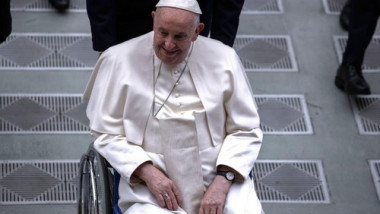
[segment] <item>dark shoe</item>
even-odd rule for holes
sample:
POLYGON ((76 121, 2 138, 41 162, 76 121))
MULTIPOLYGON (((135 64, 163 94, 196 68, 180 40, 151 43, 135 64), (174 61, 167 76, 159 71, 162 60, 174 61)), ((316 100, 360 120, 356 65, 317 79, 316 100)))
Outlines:
POLYGON ((60 10, 65 10, 69 7, 70 3, 70 0, 49 0, 50 3, 55 9, 60 10))
POLYGON ((341 27, 346 31, 348 31, 349 23, 349 18, 351 11, 351 9, 350 0, 348 0, 345 5, 344 5, 339 17, 339 22, 341 27))
POLYGON ((353 95, 360 94, 370 94, 370 88, 363 76, 362 73, 361 69, 357 69, 355 66, 349 65, 345 65, 341 64, 337 71, 337 73, 335 79, 335 85, 340 89, 344 91, 345 93, 353 95))

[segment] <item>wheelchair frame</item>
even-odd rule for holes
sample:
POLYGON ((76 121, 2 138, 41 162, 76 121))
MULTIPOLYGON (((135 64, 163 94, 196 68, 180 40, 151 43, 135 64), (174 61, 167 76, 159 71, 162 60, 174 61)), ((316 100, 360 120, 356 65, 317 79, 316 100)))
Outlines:
POLYGON ((117 204, 119 196, 118 195, 118 185, 120 178, 120 176, 100 154, 95 149, 92 142, 86 153, 82 155, 80 162, 80 169, 79 182, 77 206, 77 214, 122 214, 117 204))

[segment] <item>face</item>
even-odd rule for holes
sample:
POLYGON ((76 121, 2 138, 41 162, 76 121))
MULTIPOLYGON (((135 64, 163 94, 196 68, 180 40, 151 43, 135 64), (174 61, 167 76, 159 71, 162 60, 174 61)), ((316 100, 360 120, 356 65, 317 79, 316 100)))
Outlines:
POLYGON ((196 40, 199 34, 204 26, 202 23, 199 23, 197 15, 193 13, 188 11, 175 8, 165 7, 160 7, 154 12, 152 14, 154 20, 154 24, 153 28, 154 32, 154 49, 157 56, 160 60, 166 64, 174 65, 179 63, 183 61, 186 57, 189 50, 192 42, 196 40))

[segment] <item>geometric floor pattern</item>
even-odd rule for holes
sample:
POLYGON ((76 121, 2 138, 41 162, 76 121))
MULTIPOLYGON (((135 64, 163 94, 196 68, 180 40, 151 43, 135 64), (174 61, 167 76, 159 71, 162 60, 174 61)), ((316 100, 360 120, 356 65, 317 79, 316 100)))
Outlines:
POLYGON ((241 14, 281 14, 284 12, 282 2, 282 0, 252 0, 250 1, 245 1, 241 14))
POLYGON ((305 99, 303 95, 255 95, 255 100, 258 106, 258 112, 260 116, 261 124, 261 128, 264 134, 291 135, 296 135, 313 134, 313 131, 305 99))
MULTIPOLYGON (((11 0, 11 10, 14 11, 33 11, 37 12, 48 11, 55 11, 55 10, 48 1, 49 0, 11 0)), ((70 3, 69 7, 67 11, 70 12, 86 12, 86 1, 84 0, 71 0, 70 3)))
POLYGON ((359 95, 357 96, 351 96, 350 101, 355 117, 358 129, 360 134, 365 135, 380 135, 380 95, 359 95))
POLYGON ((323 4, 326 14, 335 15, 339 15, 341 10, 343 9, 343 7, 347 0, 323 0, 323 4))
POLYGON ((77 193, 77 187, 79 171, 79 161, 0 161, 0 205, 21 204, 38 204, 61 203, 76 203, 77 193))
POLYGON ((0 44, 0 70, 36 70, 34 69, 43 70, 91 70, 95 64, 98 58, 98 53, 92 50, 92 42, 90 34, 53 34, 19 33, 15 33, 10 35, 4 43, 0 44))
MULTIPOLYGON (((35 133, 56 134, 62 134, 89 133, 89 122, 85 114, 87 103, 83 102, 81 94, 0 94, 0 134, 31 134, 35 133)), ((259 108, 259 112, 261 120, 261 128, 264 134, 291 135, 296 135, 313 134, 313 131, 305 99, 303 95, 255 95, 255 99, 259 108)))
MULTIPOLYGON (((32 204, 65 203, 76 203, 77 199, 77 189, 79 170, 79 161, 73 160, 71 161, 0 161, 0 205, 13 204, 32 204)), ((263 203, 330 203, 328 190, 321 162, 317 160, 257 160, 252 171, 252 178, 254 179, 256 191, 259 198, 263 203)))
POLYGON ((380 203, 380 160, 369 160, 370 167, 373 179, 374 184, 378 195, 378 199, 380 203))
POLYGON ((291 40, 289 36, 252 35, 237 35, 235 42, 233 46, 240 58, 247 72, 257 71, 262 72, 262 71, 273 72, 294 72, 298 71, 297 65, 291 40))
MULTIPOLYGON (((363 68, 363 72, 380 72, 380 36, 376 35, 374 35, 369 45, 366 50, 362 67, 363 68)), ((346 36, 334 36, 334 40, 335 48, 338 58, 339 64, 342 60, 342 57, 346 46, 347 44, 348 37, 346 36)))
POLYGON ((290 160, 257 160, 252 171, 252 176, 254 180, 257 194, 262 203, 330 203, 327 185, 324 174, 321 161, 317 160, 296 161, 290 160))
POLYGON ((82 101, 82 94, 71 94, 67 95, 61 94, 57 95, 23 94, 0 94, 0 134, 17 134, 40 133, 57 133, 61 134, 80 133, 89 133, 88 120, 85 114, 85 111, 87 104, 82 101))

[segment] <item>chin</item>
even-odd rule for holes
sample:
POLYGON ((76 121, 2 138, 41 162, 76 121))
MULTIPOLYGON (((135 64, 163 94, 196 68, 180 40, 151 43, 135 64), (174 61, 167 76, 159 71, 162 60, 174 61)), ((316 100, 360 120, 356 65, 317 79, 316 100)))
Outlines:
POLYGON ((171 58, 167 57, 163 56, 165 57, 160 57, 161 61, 166 64, 170 64, 171 65, 180 63, 180 59, 179 61, 177 57, 175 58, 169 57, 171 58))

